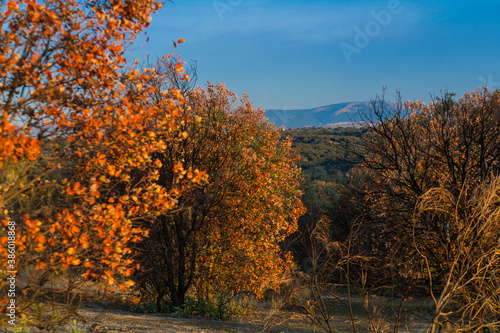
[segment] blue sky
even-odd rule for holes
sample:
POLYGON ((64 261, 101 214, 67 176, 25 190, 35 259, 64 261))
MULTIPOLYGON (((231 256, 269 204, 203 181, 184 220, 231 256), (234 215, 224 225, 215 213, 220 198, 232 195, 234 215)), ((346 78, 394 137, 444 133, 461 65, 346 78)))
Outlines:
POLYGON ((391 99, 399 89, 404 99, 430 101, 430 95, 438 95, 444 89, 461 95, 485 83, 492 89, 500 88, 500 0, 484 1, 323 1, 199 0, 177 0, 173 2, 165 2, 164 7, 153 19, 147 31, 148 42, 144 43, 146 36, 141 36, 126 57, 143 59, 147 53, 153 60, 171 52, 174 41, 183 36, 186 41, 175 50, 185 60, 195 59, 198 65, 198 84, 224 82, 228 88, 238 94, 247 93, 256 107, 286 109, 310 108, 342 102, 367 101, 381 93, 383 87, 388 86, 387 96, 391 99))

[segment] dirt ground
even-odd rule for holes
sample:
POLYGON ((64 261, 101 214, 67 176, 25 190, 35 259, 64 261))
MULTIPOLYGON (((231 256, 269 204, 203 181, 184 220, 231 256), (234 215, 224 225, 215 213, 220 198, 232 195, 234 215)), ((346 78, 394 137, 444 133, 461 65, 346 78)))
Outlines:
MULTIPOLYGON (((248 316, 240 316, 224 321, 199 317, 183 318, 177 318, 165 313, 144 314, 130 311, 128 306, 114 302, 94 300, 82 306, 79 312, 86 321, 71 321, 60 333, 157 333, 186 333, 191 332, 204 333, 237 332, 246 333, 268 332, 273 333, 306 333, 325 332, 321 328, 312 324, 305 315, 296 309, 291 309, 276 311, 268 304, 259 303, 248 316)), ((387 299, 381 298, 376 299, 373 304, 386 310, 373 317, 371 322, 363 305, 363 298, 355 297, 352 304, 356 332, 363 333, 368 331, 368 326, 372 323, 376 324, 379 332, 394 332, 394 320, 389 310, 387 299)), ((402 327, 398 332, 425 332, 430 320, 430 313, 425 309, 427 300, 412 300, 404 303, 402 310, 402 317, 406 324, 406 328, 402 327)), ((331 326, 336 332, 343 333, 353 332, 351 319, 348 308, 343 303, 330 300, 331 326)), ((0 332, 30 332, 24 330, 12 331, 0 329, 0 332)))
MULTIPOLYGON (((231 332, 263 332, 267 328, 266 332, 287 333, 299 333, 320 332, 324 331, 319 327, 315 327, 305 315, 295 310, 283 310, 278 313, 272 313, 272 309, 266 308, 257 309, 249 316, 238 317, 225 321, 195 317, 189 318, 175 318, 167 314, 145 314, 131 312, 125 309, 120 309, 101 303, 94 303, 83 307, 81 313, 88 319, 85 324, 77 324, 69 327, 71 333, 111 333, 126 332, 135 333, 158 332, 168 333, 189 332, 208 333, 231 332)), ((415 301, 407 303, 407 308, 404 309, 403 316, 407 323, 407 329, 401 327, 400 332, 425 332, 430 318, 423 310, 424 303, 415 301)), ((344 333, 353 332, 349 312, 345 307, 338 304, 338 309, 332 309, 332 326, 336 331, 344 333)), ((355 324, 358 332, 366 332, 370 321, 363 312, 360 299, 355 306, 355 324)), ((378 325, 385 331, 393 331, 391 318, 381 316, 378 325)))
POLYGON ((295 332, 299 333, 314 332, 314 327, 308 323, 307 318, 302 314, 290 312, 281 313, 279 318, 273 317, 274 323, 266 323, 266 314, 262 313, 258 314, 254 313, 251 318, 247 317, 240 317, 225 321, 195 317, 191 318, 176 318, 172 317, 167 314, 144 314, 131 312, 126 310, 112 309, 96 306, 86 307, 80 312, 89 320, 84 327, 91 332, 100 333, 108 333, 127 332, 134 333, 157 332, 167 333, 188 332, 210 333, 229 332, 258 332, 262 330, 266 324, 273 324, 277 322, 286 321, 272 332, 295 332))

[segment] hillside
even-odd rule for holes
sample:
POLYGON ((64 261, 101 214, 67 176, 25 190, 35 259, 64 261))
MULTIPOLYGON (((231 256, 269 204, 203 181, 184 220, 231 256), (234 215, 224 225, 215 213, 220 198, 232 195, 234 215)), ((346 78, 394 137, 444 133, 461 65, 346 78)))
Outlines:
POLYGON ((266 110, 266 115, 270 122, 275 123, 279 127, 293 128, 310 127, 350 127, 355 126, 354 122, 360 121, 360 111, 367 110, 370 106, 370 102, 347 102, 345 103, 340 103, 309 109, 297 109, 293 110, 275 109, 266 110))
POLYGON ((285 136, 291 137, 292 141, 292 146, 301 157, 296 163, 303 171, 307 175, 313 180, 331 181, 344 179, 342 178, 358 160, 350 151, 352 149, 357 150, 361 149, 361 141, 360 136, 367 131, 360 129, 339 127, 335 128, 322 128, 315 127, 311 128, 298 128, 288 129, 283 132, 285 136))

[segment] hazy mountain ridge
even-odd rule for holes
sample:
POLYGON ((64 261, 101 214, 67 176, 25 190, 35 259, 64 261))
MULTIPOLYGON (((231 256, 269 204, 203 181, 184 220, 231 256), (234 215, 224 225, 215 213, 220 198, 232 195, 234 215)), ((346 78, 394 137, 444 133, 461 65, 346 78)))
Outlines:
POLYGON ((356 126, 356 122, 361 121, 359 113, 362 110, 368 110, 372 102, 346 102, 328 105, 310 109, 297 109, 293 110, 273 109, 266 110, 266 116, 270 122, 275 123, 279 127, 293 128, 310 127, 352 127, 356 126))

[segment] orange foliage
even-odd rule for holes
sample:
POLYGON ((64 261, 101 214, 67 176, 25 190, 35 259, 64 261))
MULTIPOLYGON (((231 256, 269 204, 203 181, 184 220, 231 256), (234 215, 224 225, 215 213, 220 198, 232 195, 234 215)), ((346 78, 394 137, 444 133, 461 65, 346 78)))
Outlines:
MULTIPOLYGON (((142 241, 152 227, 159 224, 177 232, 188 247, 169 250, 176 265, 186 258, 192 270, 182 288, 187 289, 195 280, 221 284, 221 288, 260 292, 262 287, 292 266, 291 257, 280 253, 279 244, 285 237, 296 230, 296 221, 303 211, 297 188, 299 171, 294 165, 290 142, 280 142, 278 130, 267 123, 261 110, 254 110, 245 96, 234 109, 235 96, 220 84, 187 95, 168 84, 174 77, 177 83, 190 79, 178 57, 174 74, 152 68, 137 69, 127 67, 123 55, 127 46, 148 25, 151 15, 161 8, 161 1, 77 0, 11 0, 0 8, 0 165, 0 219, 5 228, 10 220, 16 221, 16 267, 19 279, 18 315, 27 315, 28 322, 48 331, 57 329, 68 317, 56 317, 47 310, 32 316, 32 304, 49 303, 53 312, 63 307, 69 317, 75 309, 71 296, 65 306, 52 296, 59 293, 68 296, 90 280, 125 289, 134 283, 129 279, 137 266, 133 259, 133 244, 142 241), (196 211, 201 220, 190 220, 183 217, 196 211), (180 259, 183 250, 188 254, 180 259)), ((7 258, 7 237, 0 239, 0 258, 7 258)), ((171 289, 180 281, 173 279, 171 289)))
MULTIPOLYGON (((250 291, 260 296, 267 288, 276 287, 293 265, 290 253, 283 253, 280 247, 285 238, 297 230, 297 220, 305 211, 301 201, 299 188, 300 170, 295 165, 295 156, 289 140, 281 140, 279 130, 265 120, 263 109, 254 110, 247 97, 243 96, 237 107, 231 110, 227 123, 221 122, 221 127, 213 130, 222 132, 223 139, 217 140, 218 149, 228 157, 222 171, 217 169, 211 179, 217 178, 208 187, 220 188, 222 184, 229 184, 227 191, 220 199, 220 203, 208 213, 209 224, 205 241, 209 246, 205 247, 200 259, 197 287, 207 298, 210 292, 231 292, 250 291)), ((228 101, 234 101, 235 96, 220 85, 215 86, 208 85, 207 90, 195 92, 194 103, 203 122, 210 119, 209 103, 219 105, 226 109, 228 101)), ((211 168, 204 166, 203 168, 210 172, 211 168)))
MULTIPOLYGON (((137 279, 142 290, 157 290, 153 296, 160 305, 167 293, 173 305, 181 305, 188 289, 195 286, 200 293, 210 294, 224 292, 252 291, 259 294, 273 283, 283 277, 284 272, 293 267, 291 257, 281 251, 279 244, 297 228, 297 219, 304 212, 298 188, 300 170, 294 165, 294 155, 289 141, 281 142, 279 130, 265 120, 263 110, 254 109, 246 96, 237 101, 237 97, 221 84, 213 85, 209 83, 206 88, 185 92, 187 104, 179 111, 182 121, 179 130, 179 140, 166 140, 168 153, 154 154, 162 166, 158 180, 158 184, 168 186, 175 175, 183 179, 194 179, 197 169, 206 171, 208 177, 206 181, 190 188, 184 187, 184 193, 178 197, 179 210, 166 214, 160 213, 157 222, 151 225, 151 236, 140 245, 143 255, 138 259, 146 269, 138 274, 137 279)), ((164 64, 159 64, 157 72, 165 71, 164 64)), ((157 136, 162 137, 170 133, 158 131, 157 136)))
MULTIPOLYGON (((171 210, 184 187, 204 181, 204 172, 191 171, 189 179, 183 179, 182 164, 176 168, 174 186, 164 187, 156 182, 162 164, 154 163, 152 154, 165 152, 166 142, 156 136, 158 130, 178 135, 179 111, 185 103, 182 95, 172 90, 161 103, 152 104, 149 96, 162 93, 153 83, 163 78, 151 72, 127 68, 123 53, 127 46, 149 23, 152 14, 162 7, 161 1, 151 0, 131 1, 24 0, 7 2, 0 10, 0 116, 0 169, 4 172, 0 189, 0 219, 6 226, 9 220, 17 222, 16 267, 21 281, 17 286, 24 294, 38 297, 18 297, 18 315, 28 311, 30 303, 48 302, 44 285, 56 279, 62 280, 61 292, 69 293, 84 280, 95 280, 125 288, 134 283, 123 280, 132 274, 131 244, 148 234, 133 223, 138 219, 152 219, 171 210), (144 171, 138 178, 137 170, 144 171)), ((62 323, 58 319, 30 318, 49 331, 62 323)), ((7 258, 6 236, 0 239, 0 257, 7 258)))

